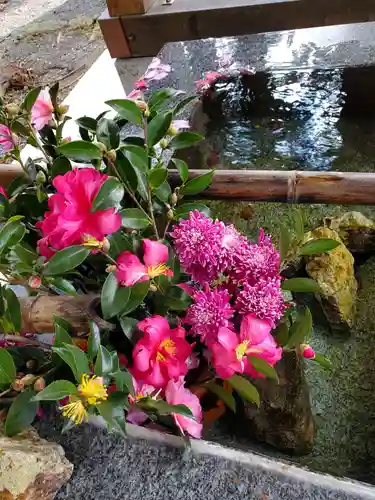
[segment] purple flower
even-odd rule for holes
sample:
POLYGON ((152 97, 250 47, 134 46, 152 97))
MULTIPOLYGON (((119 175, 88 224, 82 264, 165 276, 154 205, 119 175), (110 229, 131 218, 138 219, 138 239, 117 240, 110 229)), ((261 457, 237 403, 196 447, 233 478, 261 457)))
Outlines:
POLYGON ((182 267, 186 273, 190 274, 193 280, 199 282, 202 286, 206 283, 210 283, 218 278, 220 274, 229 269, 233 265, 234 248, 240 244, 244 237, 237 232, 233 226, 228 226, 217 220, 215 221, 196 210, 190 213, 189 219, 182 220, 175 226, 173 232, 169 234, 174 240, 174 246, 179 257, 182 267))
POLYGON ((142 78, 147 82, 154 81, 158 81, 163 79, 169 74, 171 70, 171 66, 167 64, 162 64, 159 58, 155 57, 151 62, 142 78))
POLYGON ((211 290, 206 285, 205 290, 196 292, 193 297, 194 303, 188 309, 185 322, 192 326, 192 333, 200 336, 202 340, 207 344, 215 341, 217 337, 217 333, 220 327, 228 327, 234 312, 229 302, 231 297, 227 290, 218 288, 211 290))
POLYGON ((274 327, 283 314, 285 309, 285 306, 282 293, 280 286, 281 281, 280 277, 272 277, 274 278, 261 279, 253 285, 245 282, 243 285, 243 289, 237 294, 235 306, 238 311, 242 314, 254 314, 260 319, 268 320, 272 325, 274 327))
POLYGON ((255 284, 260 279, 272 278, 278 276, 279 272, 280 258, 280 254, 271 242, 270 237, 264 235, 264 231, 260 230, 257 244, 252 244, 246 240, 241 243, 235 250, 233 268, 230 274, 233 280, 239 283, 247 282, 251 284, 255 284))

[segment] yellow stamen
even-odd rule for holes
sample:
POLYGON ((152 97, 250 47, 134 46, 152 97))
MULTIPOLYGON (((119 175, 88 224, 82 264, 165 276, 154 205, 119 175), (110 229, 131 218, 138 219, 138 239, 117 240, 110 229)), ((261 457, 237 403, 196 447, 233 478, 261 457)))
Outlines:
POLYGON ((245 356, 247 349, 247 347, 249 342, 247 339, 240 344, 235 348, 237 360, 241 361, 244 356, 245 356))
POLYGON ((170 355, 175 355, 176 351, 176 345, 174 341, 170 338, 168 338, 164 340, 159 344, 158 351, 156 357, 157 361, 165 361, 166 357, 159 351, 163 350, 165 351, 170 355))
POLYGON ((87 400, 88 404, 92 405, 96 405, 102 401, 108 398, 106 387, 103 383, 103 378, 94 376, 90 378, 86 373, 82 375, 81 383, 78 388, 79 394, 87 400))
POLYGON ((88 422, 88 415, 84 405, 81 400, 77 400, 58 408, 62 411, 63 416, 68 418, 74 422, 77 425, 81 424, 84 421, 88 422))
POLYGON ((164 264, 158 264, 160 265, 152 266, 148 267, 147 270, 148 276, 152 279, 156 277, 161 275, 165 275, 168 272, 169 268, 164 264))
POLYGON ((103 248, 104 242, 104 240, 102 241, 97 240, 97 239, 92 236, 88 234, 84 234, 82 237, 83 239, 82 246, 84 246, 91 249, 95 249, 99 250, 103 248))

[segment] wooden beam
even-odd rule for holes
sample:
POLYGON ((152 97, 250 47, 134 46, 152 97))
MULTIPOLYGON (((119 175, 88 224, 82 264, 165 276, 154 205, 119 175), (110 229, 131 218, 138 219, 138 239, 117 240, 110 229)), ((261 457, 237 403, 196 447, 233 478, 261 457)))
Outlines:
POLYGON ((98 21, 107 47, 112 58, 127 58, 131 57, 131 54, 127 39, 121 21, 119 17, 111 17, 107 9, 106 9, 100 17, 98 21))
POLYGON ((107 5, 110 16, 132 15, 139 14, 145 14, 156 0, 107 0, 107 5))
POLYGON ((145 14, 122 17, 121 21, 128 40, 132 56, 154 56, 165 43, 212 37, 234 36, 265 32, 369 21, 375 20, 375 4, 374 0, 304 0, 177 0, 171 5, 163 5, 163 0, 157 0, 145 14))

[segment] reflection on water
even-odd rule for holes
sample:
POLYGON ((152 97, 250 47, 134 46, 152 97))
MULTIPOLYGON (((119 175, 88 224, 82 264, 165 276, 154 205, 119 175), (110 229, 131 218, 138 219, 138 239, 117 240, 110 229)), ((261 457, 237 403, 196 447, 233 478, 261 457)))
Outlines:
POLYGON ((193 127, 204 132, 206 139, 200 147, 200 167, 216 165, 221 168, 325 170, 346 171, 375 171, 375 100, 372 86, 375 76, 375 67, 326 70, 302 70, 259 73, 219 80, 201 103, 204 116, 196 112, 193 118, 193 127), (202 117, 207 121, 202 131, 202 117))

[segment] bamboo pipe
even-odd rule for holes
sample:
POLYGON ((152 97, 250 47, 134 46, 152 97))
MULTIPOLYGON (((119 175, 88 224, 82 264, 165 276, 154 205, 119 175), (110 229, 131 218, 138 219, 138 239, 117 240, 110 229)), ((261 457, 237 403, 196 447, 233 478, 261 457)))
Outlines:
MULTIPOLYGON (((279 202, 288 203, 366 204, 368 205, 375 204, 375 173, 343 172, 292 171, 228 170, 217 170, 214 175, 212 184, 198 198, 246 201, 279 202)), ((0 185, 6 187, 13 178, 23 173, 21 167, 17 164, 0 164, 0 185)), ((172 185, 178 185, 180 181, 179 173, 175 170, 169 170, 169 179, 172 185)), ((189 177, 193 178, 203 174, 208 170, 190 170, 189 177)))

